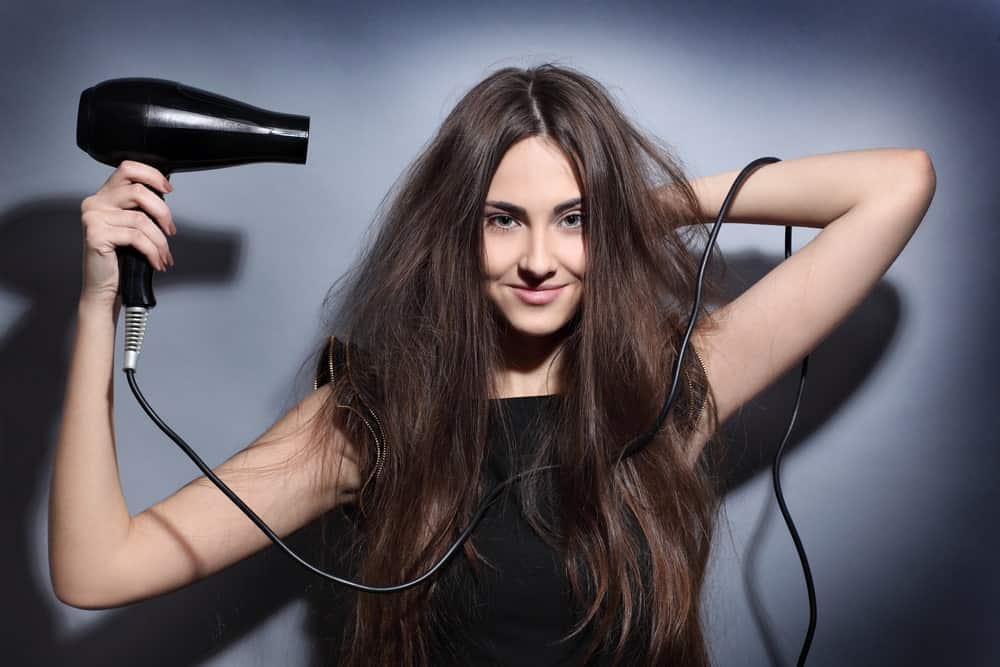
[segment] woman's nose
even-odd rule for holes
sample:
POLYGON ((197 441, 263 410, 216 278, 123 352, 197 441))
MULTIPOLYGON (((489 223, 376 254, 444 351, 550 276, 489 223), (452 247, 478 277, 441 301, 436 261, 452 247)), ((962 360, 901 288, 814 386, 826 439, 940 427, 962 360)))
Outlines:
POLYGON ((548 238, 548 229, 533 229, 527 236, 527 241, 518 268, 535 276, 539 279, 543 279, 556 271, 557 265, 552 240, 548 238))

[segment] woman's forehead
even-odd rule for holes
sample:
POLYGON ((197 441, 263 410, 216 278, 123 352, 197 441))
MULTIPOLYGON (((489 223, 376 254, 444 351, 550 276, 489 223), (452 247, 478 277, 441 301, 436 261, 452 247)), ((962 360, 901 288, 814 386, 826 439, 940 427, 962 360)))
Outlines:
POLYGON ((505 153, 491 181, 486 200, 503 201, 518 205, 526 209, 549 210, 558 203, 581 196, 571 164, 561 149, 549 142, 533 136, 515 144, 505 153))

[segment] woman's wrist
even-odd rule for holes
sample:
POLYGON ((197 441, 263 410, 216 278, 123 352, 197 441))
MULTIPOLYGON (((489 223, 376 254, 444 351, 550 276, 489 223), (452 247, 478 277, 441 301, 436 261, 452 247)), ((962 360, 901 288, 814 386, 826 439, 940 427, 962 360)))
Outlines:
POLYGON ((78 302, 78 314, 82 316, 85 315, 89 317, 107 317, 114 321, 117 321, 121 305, 121 298, 116 294, 110 295, 102 293, 96 293, 85 290, 82 290, 78 302))

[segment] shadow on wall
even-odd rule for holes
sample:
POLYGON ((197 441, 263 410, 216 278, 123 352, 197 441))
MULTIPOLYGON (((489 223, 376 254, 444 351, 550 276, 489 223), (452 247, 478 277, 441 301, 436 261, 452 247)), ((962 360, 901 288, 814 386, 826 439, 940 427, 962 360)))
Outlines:
MULTIPOLYGON (((823 426, 863 384, 887 349, 897 332, 902 313, 902 306, 897 290, 884 280, 879 282, 866 298, 835 330, 812 351, 801 403, 794 427, 785 448, 785 456, 823 426)), ((722 424, 727 465, 725 489, 727 493, 747 482, 770 465, 785 433, 793 410, 801 373, 801 361, 722 424)), ((729 301, 735 298, 777 265, 783 257, 750 252, 727 257, 727 270, 724 282, 724 300, 729 301)))
MULTIPOLYGON (((34 567, 31 537, 40 531, 27 524, 33 505, 42 494, 51 474, 47 462, 55 445, 53 425, 60 419, 70 349, 66 342, 75 323, 82 249, 79 196, 30 201, 0 216, 0 285, 30 300, 29 310, 8 328, 0 346, 0 429, 3 464, 0 468, 0 516, 7 541, 0 554, 6 620, 18 630, 7 634, 5 664, 20 665, 197 664, 249 631, 303 588, 302 576, 290 567, 271 568, 267 552, 248 560, 217 576, 172 594, 101 615, 100 621, 78 634, 69 635, 54 625, 48 579, 29 575, 46 567, 34 567)), ((232 280, 241 243, 238 234, 200 231, 194 223, 180 223, 188 231, 170 242, 175 251, 186 258, 182 265, 154 279, 157 291, 177 284, 197 282, 223 283, 232 280)))
MULTIPOLYGON (((0 346, 0 396, 0 447, 5 465, 0 466, 2 534, 13 537, 1 552, 6 618, 18 620, 18 632, 9 634, 5 650, 11 664, 74 665, 140 664, 169 667, 200 664, 233 645, 290 602, 306 598, 311 615, 304 631, 313 643, 313 658, 328 665, 340 630, 342 596, 326 594, 329 588, 273 546, 215 575, 180 590, 116 610, 103 612, 99 621, 67 637, 51 615, 49 580, 33 577, 31 538, 39 530, 27 523, 32 502, 39 497, 51 474, 47 462, 55 445, 53 424, 60 418, 68 361, 67 338, 75 321, 81 254, 80 235, 66 232, 79 228, 80 196, 29 202, 0 217, 0 285, 31 300, 29 310, 9 328, 0 346)), ((787 448, 792 450, 824 424, 865 380, 897 330, 901 306, 895 291, 883 282, 814 353, 799 418, 787 448)), ((725 484, 728 492, 767 470, 782 436, 793 405, 799 372, 797 366, 723 425, 733 466, 725 484)), ((157 291, 179 283, 231 281, 241 243, 238 234, 198 231, 192 223, 180 223, 185 232, 170 243, 186 260, 168 274, 155 277, 157 291)), ((725 299, 733 298, 775 266, 781 257, 751 253, 728 255, 725 299)), ((315 552, 317 520, 289 538, 289 546, 312 562, 320 562, 315 552)), ((768 625, 759 618, 760 629, 767 640, 768 625)))
MULTIPOLYGON (((902 305, 897 290, 883 280, 879 282, 866 298, 834 331, 811 352, 800 406, 783 455, 783 459, 825 425, 863 384, 896 335, 902 317, 902 305)), ((726 494, 761 474, 770 477, 773 460, 788 428, 800 382, 802 365, 801 361, 744 406, 722 425, 724 452, 711 452, 726 457, 724 481, 726 494)), ((770 664, 775 667, 787 664, 793 657, 781 643, 766 610, 757 582, 757 568, 767 532, 773 528, 782 532, 787 529, 779 513, 771 482, 771 490, 759 512, 742 560, 742 579, 751 614, 770 664)), ((783 258, 744 252, 727 262, 728 269, 724 283, 724 300, 730 301, 762 277, 783 258)), ((794 507, 788 507, 794 522, 796 514, 794 507)), ((784 468, 782 478, 783 483, 789 474, 784 468)), ((795 645, 795 657, 802 647, 795 645)))

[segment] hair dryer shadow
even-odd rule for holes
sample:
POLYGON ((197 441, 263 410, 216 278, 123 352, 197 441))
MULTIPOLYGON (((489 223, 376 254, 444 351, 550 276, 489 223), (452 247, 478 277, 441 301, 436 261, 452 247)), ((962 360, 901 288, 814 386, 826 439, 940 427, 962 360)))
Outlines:
MULTIPOLYGON (((0 528, 9 538, 0 553, 0 586, 5 592, 5 612, 18 626, 5 645, 6 664, 72 665, 127 664, 174 665, 196 664, 282 607, 301 590, 299 569, 277 564, 265 553, 204 582, 147 603, 93 616, 90 623, 68 635, 54 614, 58 607, 48 582, 43 538, 47 507, 46 496, 80 289, 81 242, 79 231, 81 194, 26 202, 0 215, 0 298, 8 314, 0 323, 0 459, 0 528), (172 631, 161 635, 152 629, 170 626, 172 631), (227 638, 218 636, 220 622, 227 638)), ((193 221, 177 220, 182 233, 171 239, 179 263, 162 276, 162 285, 200 283, 224 284, 233 280, 240 256, 241 236, 237 231, 197 231, 193 221)))

